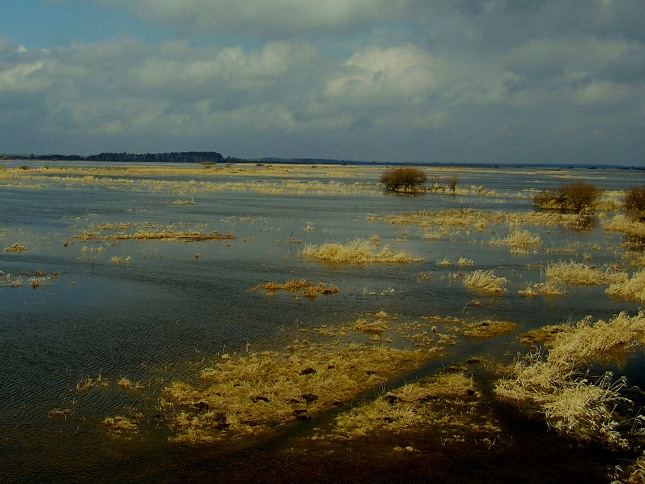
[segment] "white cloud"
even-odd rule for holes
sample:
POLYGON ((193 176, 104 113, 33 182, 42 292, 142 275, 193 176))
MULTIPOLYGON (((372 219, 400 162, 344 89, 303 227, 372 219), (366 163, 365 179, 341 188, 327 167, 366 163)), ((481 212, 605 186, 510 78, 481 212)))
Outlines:
POLYGON ((371 106, 421 102, 437 84, 436 75, 438 62, 420 48, 407 44, 384 49, 372 46, 355 53, 345 62, 343 72, 328 82, 325 91, 326 96, 347 104, 371 106))

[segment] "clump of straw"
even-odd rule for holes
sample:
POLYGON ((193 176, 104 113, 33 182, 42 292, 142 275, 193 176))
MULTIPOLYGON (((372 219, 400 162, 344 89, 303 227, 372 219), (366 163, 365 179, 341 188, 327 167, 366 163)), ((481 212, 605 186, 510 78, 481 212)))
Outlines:
POLYGON ((502 293, 506 291, 505 286, 507 279, 503 277, 499 277, 494 274, 492 270, 477 270, 464 277, 464 284, 467 288, 490 293, 502 293))
POLYGON ((387 245, 378 250, 371 241, 358 239, 345 244, 331 243, 319 245, 321 246, 308 244, 299 253, 300 256, 317 260, 335 263, 366 264, 367 263, 402 263, 417 262, 422 260, 422 258, 415 257, 405 251, 396 252, 387 245))

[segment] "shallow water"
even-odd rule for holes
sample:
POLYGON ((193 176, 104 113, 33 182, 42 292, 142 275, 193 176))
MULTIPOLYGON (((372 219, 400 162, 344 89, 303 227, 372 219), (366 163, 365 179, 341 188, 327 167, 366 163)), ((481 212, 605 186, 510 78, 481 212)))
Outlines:
MULTIPOLYGON (((367 221, 368 215, 460 208, 518 211, 531 209, 530 197, 506 197, 533 188, 555 187, 566 173, 615 191, 635 185, 635 173, 615 171, 540 172, 517 170, 461 173, 460 186, 478 185, 497 192, 499 197, 435 195, 400 197, 371 193, 265 195, 251 190, 224 190, 187 195, 146 190, 141 186, 119 189, 98 183, 71 186, 45 183, 38 189, 14 186, 0 177, 0 247, 18 243, 27 249, 21 253, 0 251, 0 278, 22 280, 22 287, 0 286, 0 481, 206 481, 230 478, 280 481, 300 478, 307 469, 315 468, 319 480, 346 480, 354 462, 365 480, 414 480, 401 466, 411 465, 419 476, 433 475, 428 465, 449 462, 449 453, 436 444, 406 460, 398 455, 381 458, 400 469, 388 473, 381 464, 370 469, 368 461, 376 449, 355 444, 344 459, 337 452, 301 442, 297 425, 268 444, 232 450, 204 449, 185 451, 169 445, 162 431, 123 443, 107 436, 99 422, 125 406, 145 406, 144 401, 111 388, 82 394, 76 391, 77 382, 99 376, 113 382, 124 376, 148 384, 151 391, 174 378, 190 378, 197 362, 222 354, 281 345, 299 330, 346 323, 364 314, 384 311, 406 322, 432 315, 517 322, 517 334, 486 340, 463 340, 446 351, 440 366, 478 355, 504 362, 525 349, 517 343, 516 335, 542 325, 574 321, 588 315, 604 320, 623 310, 634 314, 642 304, 606 296, 603 287, 571 287, 563 298, 522 297, 516 291, 541 280, 541 272, 528 266, 590 255, 592 264, 622 264, 619 235, 606 233, 597 225, 591 230, 578 232, 556 227, 531 227, 545 242, 536 254, 514 255, 506 248, 487 244, 489 238, 503 236, 504 227, 437 240, 425 240, 419 227, 367 221), (381 245, 406 250, 424 261, 402 265, 333 266, 297 256, 304 245, 365 239, 376 233, 381 245), (81 240, 74 237, 98 224, 128 222, 136 230, 146 224, 233 234, 234 239, 198 242, 81 240), (270 298, 250 288, 266 282, 303 278, 336 286, 340 293, 311 300, 282 294, 270 298), (487 268, 510 280, 502 296, 476 295, 448 277, 453 273, 487 268), (474 265, 466 269, 438 266, 438 259, 472 258, 474 265), (49 418, 48 410, 68 406, 74 400, 75 413, 66 420, 49 418), (48 278, 33 290, 28 281, 39 270, 48 278), (547 253, 542 249, 574 247, 574 253, 547 253), (310 446, 306 452, 288 453, 296 444, 310 446), (174 201, 193 197, 194 205, 175 205, 174 201), (273 469, 276 464, 292 469, 279 474, 273 469), (419 281, 419 274, 432 272, 432 279, 419 281)), ((637 354, 625 369, 632 384, 645 384, 642 361, 637 354)), ((579 451, 560 442, 569 452, 562 461, 593 460, 593 451, 579 451)), ((485 471, 477 480, 492 482, 504 464, 485 471)), ((545 470, 521 471, 539 482, 545 470)), ((372 178, 351 180, 377 184, 379 171, 372 178)), ((475 458, 481 468, 485 456, 475 458)), ((503 462, 503 454, 490 457, 503 462)))

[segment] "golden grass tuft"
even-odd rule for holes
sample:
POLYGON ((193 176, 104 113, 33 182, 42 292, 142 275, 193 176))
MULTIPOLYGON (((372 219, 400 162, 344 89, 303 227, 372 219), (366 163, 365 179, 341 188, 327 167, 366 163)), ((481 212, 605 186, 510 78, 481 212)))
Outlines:
POLYGON ((547 356, 535 351, 517 360, 510 370, 513 377, 498 380, 495 391, 499 398, 524 405, 526 410, 541 413, 552 428, 561 433, 583 441, 599 441, 609 446, 624 448, 629 446, 629 430, 625 430, 622 425, 628 418, 617 413, 617 405, 631 403, 621 393, 626 383, 624 379, 613 380, 609 373, 594 381, 584 376, 584 370, 594 362, 612 360, 621 363, 628 349, 636 345, 645 333, 645 312, 641 312, 630 318, 624 311, 607 322, 600 320, 592 324, 587 320, 579 321, 571 330, 557 332, 547 356))
POLYGON ((307 258, 339 264, 342 263, 357 264, 380 263, 402 263, 417 262, 422 260, 422 258, 415 257, 404 251, 396 252, 386 245, 382 249, 378 250, 371 241, 358 239, 345 244, 331 243, 319 245, 321 246, 308 244, 299 252, 299 256, 307 258))
POLYGON ((500 294, 506 291, 505 286, 507 278, 495 276, 492 270, 477 270, 464 277, 464 284, 467 288, 488 293, 500 294))
POLYGON ((641 270, 632 274, 631 278, 624 279, 626 280, 613 283, 607 288, 606 293, 611 296, 618 297, 640 301, 645 301, 645 270, 641 270))
POLYGON ((114 436, 125 436, 129 434, 137 433, 139 429, 138 425, 130 419, 126 417, 122 416, 117 416, 113 417, 109 417, 105 418, 102 422, 110 434, 114 436))
POLYGON ((515 228, 508 235, 508 236, 502 239, 492 239, 490 242, 491 245, 504 245, 509 247, 512 253, 523 254, 528 253, 528 249, 534 249, 538 247, 543 243, 539 235, 528 231, 515 228))
POLYGON ((16 252, 20 253, 28 249, 24 246, 18 243, 15 243, 10 246, 3 248, 4 252, 16 252))

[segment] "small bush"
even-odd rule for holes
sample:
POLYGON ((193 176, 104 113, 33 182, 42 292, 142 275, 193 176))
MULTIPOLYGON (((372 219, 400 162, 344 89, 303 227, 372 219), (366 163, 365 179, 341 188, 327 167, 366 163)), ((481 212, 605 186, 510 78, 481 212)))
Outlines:
POLYGON ((625 204, 624 207, 628 215, 637 220, 641 221, 645 221, 645 185, 640 187, 634 187, 626 190, 625 204))
POLYGON ((592 207, 601 194, 601 190, 596 187, 592 184, 584 182, 573 182, 562 185, 559 189, 553 191, 544 191, 534 197, 533 201, 534 205, 540 208, 553 209, 557 209, 565 211, 571 211, 575 213, 580 213, 592 207))
POLYGON ((388 169, 381 175, 380 182, 384 184, 386 191, 393 192, 416 192, 420 191, 421 186, 427 181, 427 176, 423 170, 413 167, 400 167, 396 168, 388 169))

